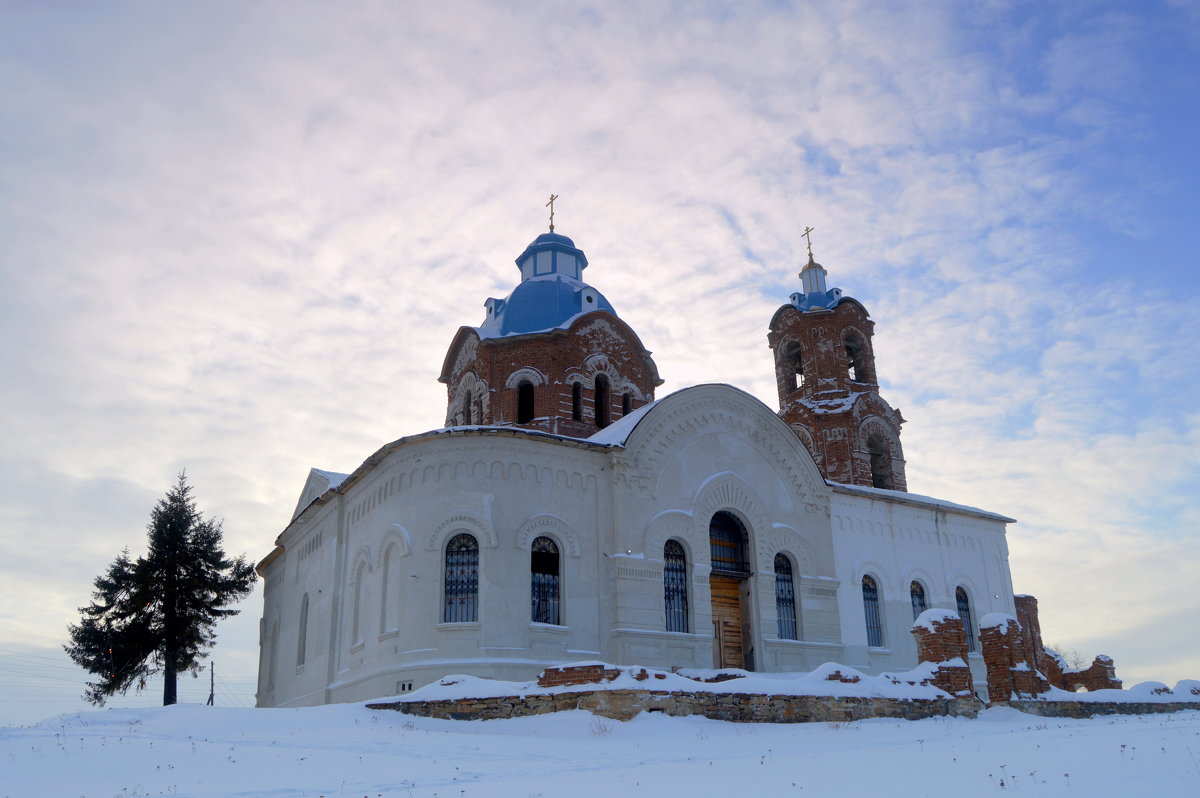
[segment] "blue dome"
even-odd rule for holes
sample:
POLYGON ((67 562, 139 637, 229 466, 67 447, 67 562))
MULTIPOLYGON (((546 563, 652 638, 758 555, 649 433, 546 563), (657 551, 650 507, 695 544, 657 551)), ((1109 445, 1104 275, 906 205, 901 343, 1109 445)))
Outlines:
POLYGON ((479 333, 491 336, 530 333, 561 327, 580 314, 602 309, 616 316, 616 311, 602 294, 582 281, 560 274, 529 278, 519 284, 505 300, 489 299, 487 303, 488 317, 479 329, 479 333))
POLYGON ((505 300, 491 298, 486 301, 487 318, 477 330, 481 336, 490 337, 536 332, 561 327, 580 314, 600 310, 617 315, 608 300, 596 290, 582 281, 582 270, 588 265, 586 255, 566 236, 550 232, 539 235, 516 260, 523 280, 505 300))

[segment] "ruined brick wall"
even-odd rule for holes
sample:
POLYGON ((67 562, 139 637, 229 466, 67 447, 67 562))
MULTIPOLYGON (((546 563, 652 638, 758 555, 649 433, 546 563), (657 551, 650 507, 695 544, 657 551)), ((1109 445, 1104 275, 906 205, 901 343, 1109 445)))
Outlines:
POLYGON ((914 622, 911 632, 916 640, 918 659, 921 663, 937 663, 938 667, 930 683, 952 695, 969 696, 973 694, 973 679, 967 663, 968 649, 962 621, 957 614, 947 610, 935 609, 925 611, 914 622))
POLYGON ((1114 661, 1106 655, 1097 655, 1087 669, 1073 669, 1055 653, 1051 653, 1045 648, 1041 634, 1037 599, 1029 595, 1014 596, 1016 619, 1020 626, 1020 646, 1027 663, 1035 670, 1043 674, 1048 682, 1055 687, 1071 692, 1081 689, 1089 691, 1104 689, 1121 689, 1124 683, 1116 677, 1114 661))
POLYGON ((1046 692, 1050 688, 1047 680, 1028 662, 1025 639, 1022 628, 1015 617, 994 613, 981 618, 980 631, 980 642, 987 674, 988 698, 991 703, 1007 703, 1014 698, 1029 697, 1046 692))
POLYGON ((840 483, 872 486, 875 482, 867 440, 874 438, 886 443, 885 487, 906 491, 905 465, 899 439, 902 416, 879 396, 872 340, 874 324, 864 307, 855 300, 846 298, 831 310, 802 312, 788 304, 779 309, 773 318, 768 340, 774 356, 781 418, 796 430, 826 478, 840 483), (861 343, 853 362, 846 343, 848 335, 861 343), (793 354, 799 346, 800 374, 793 354))
POLYGON ((464 424, 462 406, 469 391, 472 411, 470 423, 486 425, 511 425, 574 437, 586 437, 598 431, 597 375, 604 374, 609 380, 607 415, 610 422, 623 417, 627 392, 630 412, 654 400, 654 390, 661 382, 654 362, 630 327, 609 313, 600 311, 579 317, 568 329, 480 340, 473 331, 461 332, 452 344, 440 380, 447 384, 447 424, 464 424), (518 383, 523 370, 530 370, 527 374, 534 386, 533 421, 518 425, 518 383), (580 419, 574 418, 573 384, 582 383, 580 419))
POLYGON ((1026 661, 1035 669, 1044 672, 1046 654, 1042 640, 1037 599, 1030 595, 1015 595, 1014 600, 1016 612, 1016 619, 1020 627, 1022 650, 1026 661))

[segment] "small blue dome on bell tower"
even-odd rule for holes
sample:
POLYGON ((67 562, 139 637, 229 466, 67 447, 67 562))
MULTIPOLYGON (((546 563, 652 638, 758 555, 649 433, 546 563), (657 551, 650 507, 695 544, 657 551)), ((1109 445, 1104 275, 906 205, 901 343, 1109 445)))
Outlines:
POLYGON ((582 271, 587 265, 587 259, 582 250, 578 249, 570 238, 553 232, 540 234, 515 261, 521 271, 522 282, 536 277, 557 274, 562 274, 577 280, 582 280, 582 271))

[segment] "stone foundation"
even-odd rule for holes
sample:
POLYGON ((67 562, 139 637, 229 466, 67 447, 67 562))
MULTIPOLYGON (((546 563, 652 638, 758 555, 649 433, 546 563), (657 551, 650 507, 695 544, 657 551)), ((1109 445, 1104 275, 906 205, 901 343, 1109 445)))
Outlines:
POLYGON ((485 720, 528 716, 579 709, 624 722, 643 712, 659 712, 673 716, 700 715, 714 720, 769 723, 840 722, 877 718, 895 718, 915 720, 939 716, 976 716, 983 705, 974 698, 910 699, 779 695, 638 690, 597 690, 538 695, 368 704, 369 709, 389 709, 416 716, 458 720, 485 720))
POLYGON ((1044 717, 1069 718, 1084 719, 1099 715, 1133 715, 1167 713, 1189 710, 1200 710, 1200 701, 1160 703, 1152 702, 1095 702, 1044 700, 1012 700, 1008 705, 1023 712, 1044 717))

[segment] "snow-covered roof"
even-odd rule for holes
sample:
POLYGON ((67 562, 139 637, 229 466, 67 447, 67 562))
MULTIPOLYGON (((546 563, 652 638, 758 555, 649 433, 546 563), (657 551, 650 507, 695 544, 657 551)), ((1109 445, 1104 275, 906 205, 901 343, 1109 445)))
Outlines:
POLYGON ((607 445, 623 446, 637 424, 658 402, 658 399, 639 408, 585 439, 592 443, 607 445))
POLYGON ((1016 523, 1015 519, 996 513, 974 507, 950 502, 932 497, 907 492, 846 484, 827 481, 835 493, 867 496, 902 503, 935 508, 950 512, 956 512, 1008 523, 1016 523))
POLYGON ((312 468, 310 472, 324 477, 329 483, 327 488, 336 488, 349 476, 348 474, 312 468))

